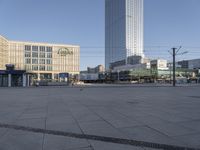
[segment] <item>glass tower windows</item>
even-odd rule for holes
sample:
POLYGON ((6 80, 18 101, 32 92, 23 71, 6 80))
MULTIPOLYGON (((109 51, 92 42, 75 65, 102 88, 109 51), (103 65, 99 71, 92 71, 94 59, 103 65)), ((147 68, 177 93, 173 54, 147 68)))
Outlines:
POLYGON ((32 59, 32 64, 38 64, 38 59, 32 59))
POLYGON ((31 57, 31 52, 25 52, 25 57, 31 57))
POLYGON ((51 59, 47 59, 46 62, 46 64, 52 64, 52 60, 51 59))
POLYGON ((39 62, 41 64, 45 64, 45 59, 40 59, 39 62))
POLYGON ((46 52, 52 52, 52 47, 46 47, 46 52))
POLYGON ((33 65, 32 68, 32 70, 37 71, 38 71, 38 66, 37 65, 33 65))
POLYGON ((25 45, 25 51, 31 51, 31 46, 29 45, 25 45))
POLYGON ((39 66, 39 70, 41 71, 45 71, 45 66, 39 66))
POLYGON ((45 52, 45 46, 40 46, 40 52, 45 52))
POLYGON ((52 53, 47 53, 47 58, 52 58, 52 53))
POLYGON ((25 59, 25 64, 31 64, 31 59, 29 58, 27 59, 25 59))
POLYGON ((32 51, 36 51, 37 53, 38 49, 38 46, 32 46, 32 51))
POLYGON ((38 53, 36 52, 32 52, 32 57, 38 57, 38 53))
POLYGON ((45 58, 45 53, 40 53, 39 56, 41 58, 45 58))

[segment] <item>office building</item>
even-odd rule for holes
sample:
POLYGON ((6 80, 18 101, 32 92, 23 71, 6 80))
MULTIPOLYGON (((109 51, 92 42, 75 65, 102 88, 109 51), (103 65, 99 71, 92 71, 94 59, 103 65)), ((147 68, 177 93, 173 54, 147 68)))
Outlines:
POLYGON ((130 64, 130 62, 134 62, 134 60, 129 60, 132 59, 138 59, 137 55, 142 57, 140 58, 144 58, 143 47, 143 0, 105 0, 105 11, 106 9, 105 16, 106 20, 105 21, 105 62, 106 68, 107 70, 111 68, 112 68, 112 64, 114 64, 115 68, 117 63, 117 66, 130 64))
POLYGON ((59 75, 68 74, 73 74, 71 75, 79 74, 80 58, 80 47, 77 45, 56 44, 44 43, 32 42, 12 41, 8 40, 2 36, 0 36, 0 70, 5 70, 5 65, 7 64, 11 64, 15 66, 15 70, 25 70, 26 72, 31 74, 34 80, 44 80, 48 79, 53 80, 57 80, 59 79, 59 75))

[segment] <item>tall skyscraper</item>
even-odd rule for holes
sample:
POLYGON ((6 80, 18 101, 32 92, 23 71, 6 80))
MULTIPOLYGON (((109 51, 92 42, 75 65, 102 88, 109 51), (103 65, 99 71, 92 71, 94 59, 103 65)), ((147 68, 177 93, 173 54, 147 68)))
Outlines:
POLYGON ((111 65, 117 66, 121 65, 125 65, 135 61, 134 59, 138 59, 138 57, 144 58, 143 47, 143 0, 105 0, 105 11, 106 9, 105 16, 106 20, 105 21, 105 61, 106 69, 109 69, 111 65))

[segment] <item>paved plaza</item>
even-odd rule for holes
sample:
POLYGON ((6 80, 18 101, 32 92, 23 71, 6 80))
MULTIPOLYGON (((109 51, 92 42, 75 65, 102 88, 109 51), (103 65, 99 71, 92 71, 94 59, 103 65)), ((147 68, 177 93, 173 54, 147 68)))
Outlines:
POLYGON ((167 149, 183 149, 184 147, 194 149, 200 149, 200 86, 169 87, 155 86, 94 86, 90 87, 64 87, 10 88, 0 88, 0 150, 140 150, 167 149))

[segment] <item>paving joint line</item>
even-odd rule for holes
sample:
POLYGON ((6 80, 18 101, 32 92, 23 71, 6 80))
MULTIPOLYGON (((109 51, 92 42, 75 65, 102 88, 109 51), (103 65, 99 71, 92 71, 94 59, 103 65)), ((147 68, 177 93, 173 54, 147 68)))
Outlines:
MULTIPOLYGON (((81 127, 78 121, 73 114, 69 108, 69 112, 70 112, 72 117, 76 123, 83 135, 84 135, 84 132, 81 127)), ((87 140, 87 141, 92 150, 94 150, 94 149, 92 145, 88 139, 87 140)), ((68 108, 68 104, 66 104, 65 101, 64 103, 62 99, 63 104, 68 108)))
POLYGON ((184 147, 180 146, 170 145, 155 143, 150 142, 140 141, 135 140, 118 138, 112 137, 101 136, 85 134, 81 134, 69 132, 65 132, 61 131, 52 130, 37 128, 30 127, 24 126, 15 125, 11 124, 0 123, 0 128, 15 129, 13 130, 26 131, 35 133, 39 133, 53 135, 61 136, 75 138, 91 140, 99 141, 103 142, 119 144, 135 146, 140 147, 152 148, 156 149, 171 150, 200 150, 199 148, 184 147))

